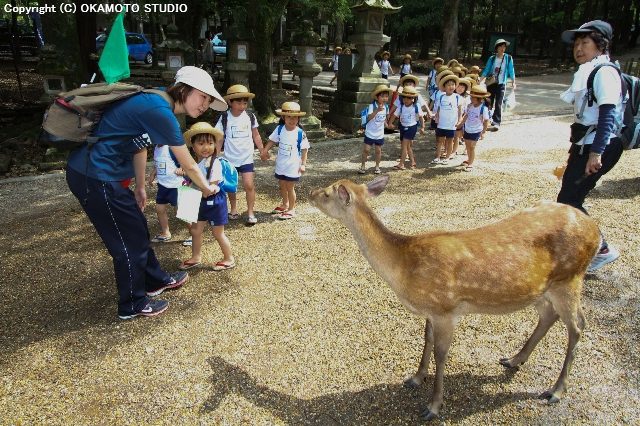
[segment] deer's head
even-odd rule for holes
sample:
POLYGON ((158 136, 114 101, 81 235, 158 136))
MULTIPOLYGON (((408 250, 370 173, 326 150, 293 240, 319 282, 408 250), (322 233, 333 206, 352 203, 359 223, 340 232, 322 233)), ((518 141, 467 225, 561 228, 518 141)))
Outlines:
POLYGON ((367 198, 379 195, 384 189, 389 181, 389 176, 381 176, 366 184, 357 184, 347 179, 339 180, 325 188, 313 190, 310 199, 310 203, 321 210, 325 214, 336 219, 343 220, 349 216, 353 215, 354 209, 366 202, 367 198))

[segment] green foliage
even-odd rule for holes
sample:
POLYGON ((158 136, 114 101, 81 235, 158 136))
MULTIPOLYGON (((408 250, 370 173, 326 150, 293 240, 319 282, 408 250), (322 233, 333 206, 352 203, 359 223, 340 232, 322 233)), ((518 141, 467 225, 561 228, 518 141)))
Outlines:
POLYGON ((386 16, 389 27, 395 31, 398 35, 403 36, 418 30, 426 29, 438 34, 440 33, 443 6, 445 3, 440 0, 425 0, 421 1, 409 0, 399 0, 396 5, 403 7, 398 14, 386 16))

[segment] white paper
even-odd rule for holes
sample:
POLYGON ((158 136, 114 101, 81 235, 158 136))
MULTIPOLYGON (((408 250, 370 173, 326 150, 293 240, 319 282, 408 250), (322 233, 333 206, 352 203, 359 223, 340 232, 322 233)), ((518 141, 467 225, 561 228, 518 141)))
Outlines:
POLYGON ((198 220, 198 216, 200 204, 202 197, 202 192, 187 186, 182 186, 178 188, 178 205, 176 217, 188 223, 196 223, 198 220))

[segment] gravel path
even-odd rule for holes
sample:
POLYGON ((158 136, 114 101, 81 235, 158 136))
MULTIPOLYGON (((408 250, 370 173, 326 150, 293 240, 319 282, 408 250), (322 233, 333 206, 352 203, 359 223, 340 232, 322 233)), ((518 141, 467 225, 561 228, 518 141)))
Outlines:
MULTIPOLYGON (((344 176, 364 183, 373 176, 357 176, 360 139, 315 145, 310 152, 308 172, 299 186, 299 217, 282 223, 267 214, 279 201, 271 164, 258 163, 258 225, 250 229, 234 223, 227 230, 239 263, 236 269, 218 274, 205 267, 194 272, 186 287, 165 296, 172 303, 167 313, 156 318, 120 322, 116 316, 116 294, 110 259, 77 202, 68 192, 62 175, 25 182, 0 182, 0 424, 415 424, 430 395, 432 375, 420 390, 403 389, 402 380, 416 369, 422 347, 423 320, 408 313, 383 281, 369 267, 346 229, 307 204, 308 193, 344 176)), ((567 347, 564 327, 557 323, 518 372, 506 372, 496 361, 517 351, 534 328, 537 316, 531 308, 506 317, 468 316, 459 323, 445 373, 445 401, 440 420, 448 424, 640 424, 638 336, 640 331, 639 272, 640 241, 637 226, 640 181, 637 170, 640 152, 628 152, 589 200, 591 211, 610 241, 622 250, 620 261, 586 278, 583 302, 588 325, 578 348, 566 398, 550 407, 535 398, 556 380, 567 347)), ((511 121, 479 144, 479 163, 472 174, 443 166, 425 168, 434 150, 432 135, 417 142, 418 171, 393 172, 387 190, 371 203, 387 227, 407 234, 438 228, 456 229, 473 227, 492 222, 543 199, 554 199, 560 185, 550 171, 566 158, 568 123, 562 119, 538 119, 511 121)), ((161 263, 171 269, 189 254, 177 241, 187 234, 185 226, 173 220, 174 242, 156 247, 161 263)), ((398 141, 384 145, 383 171, 389 171, 399 152, 398 141)), ((213 263, 221 254, 211 235, 207 237, 205 260, 213 263)), ((146 210, 153 233, 158 228, 152 205, 146 210)))

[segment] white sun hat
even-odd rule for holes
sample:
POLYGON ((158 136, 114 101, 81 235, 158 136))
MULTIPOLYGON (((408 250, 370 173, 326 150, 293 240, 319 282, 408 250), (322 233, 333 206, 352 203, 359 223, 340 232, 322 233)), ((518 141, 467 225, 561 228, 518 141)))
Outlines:
POLYGON ((210 105, 211 109, 219 111, 226 111, 228 107, 227 103, 215 88, 211 76, 203 69, 193 66, 185 66, 176 71, 175 83, 183 83, 211 96, 213 99, 210 105))

